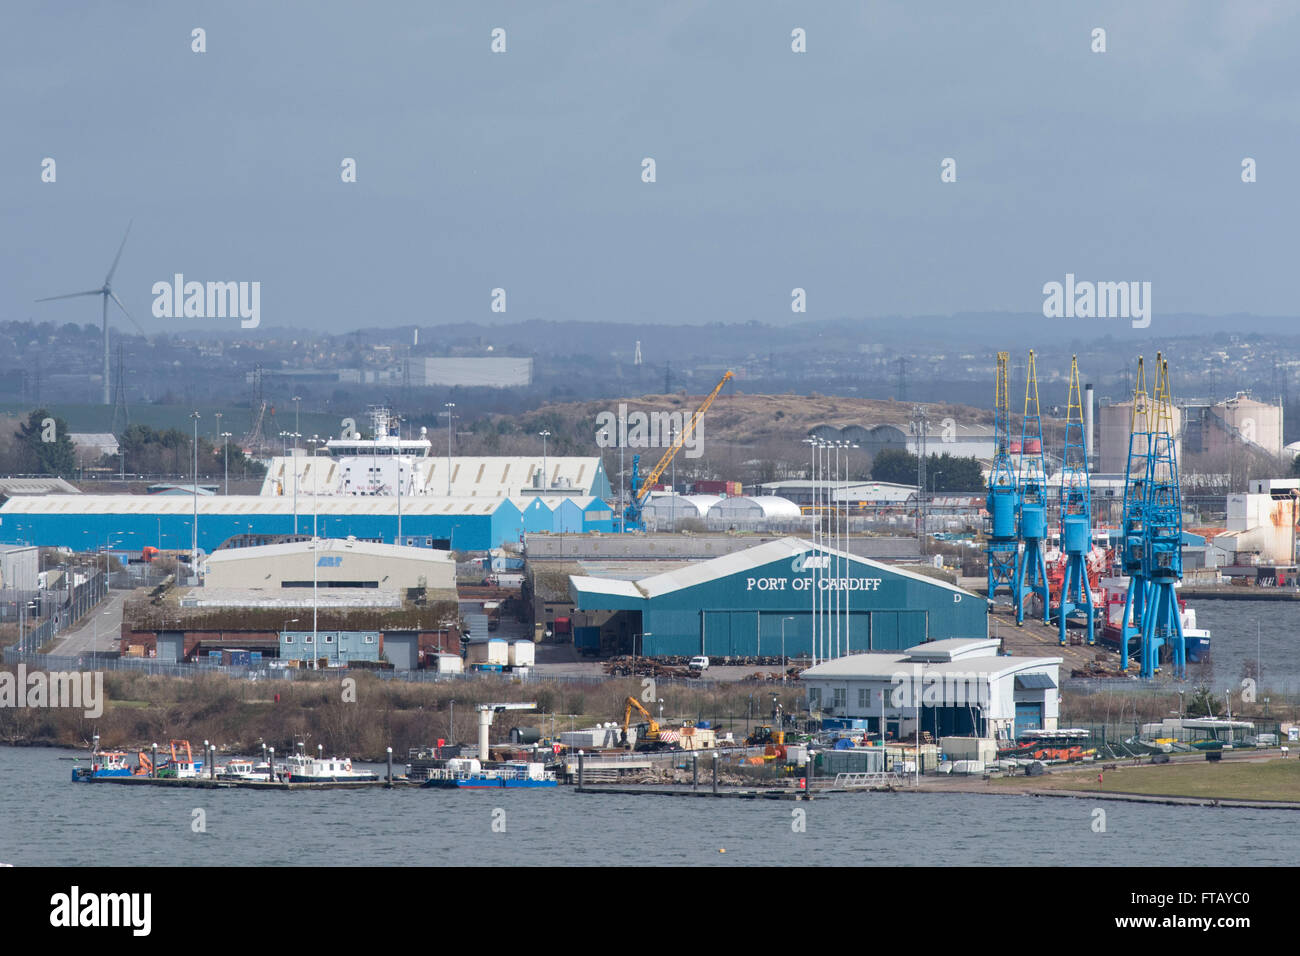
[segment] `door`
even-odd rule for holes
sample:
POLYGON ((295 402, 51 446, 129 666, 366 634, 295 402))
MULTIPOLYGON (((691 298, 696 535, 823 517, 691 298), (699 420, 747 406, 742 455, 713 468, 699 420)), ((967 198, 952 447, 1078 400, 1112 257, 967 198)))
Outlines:
POLYGON ((1042 729, 1042 718, 1043 704, 1039 702, 1016 702, 1015 733, 1017 737, 1024 731, 1042 729))

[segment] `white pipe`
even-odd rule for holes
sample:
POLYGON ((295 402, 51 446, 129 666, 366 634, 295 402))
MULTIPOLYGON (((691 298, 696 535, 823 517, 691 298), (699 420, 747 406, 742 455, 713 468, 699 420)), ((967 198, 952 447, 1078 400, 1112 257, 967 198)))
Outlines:
POLYGON ((488 759, 489 745, 489 729, 492 722, 493 714, 491 709, 483 708, 478 711, 479 722, 478 731, 478 759, 482 762, 486 763, 488 759))

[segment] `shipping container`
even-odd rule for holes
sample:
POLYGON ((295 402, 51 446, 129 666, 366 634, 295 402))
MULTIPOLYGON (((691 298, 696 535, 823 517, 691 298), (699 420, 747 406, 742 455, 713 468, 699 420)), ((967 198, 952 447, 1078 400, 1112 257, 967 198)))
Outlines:
POLYGON ((440 654, 436 656, 435 664, 438 674, 463 673, 463 663, 462 658, 456 655, 446 654, 440 654))
POLYGON ((489 640, 472 642, 467 646, 468 660, 471 664, 493 664, 503 666, 509 664, 509 651, 508 644, 505 640, 494 638, 489 640))
POLYGON ((519 668, 532 666, 535 662, 535 645, 530 641, 515 641, 509 645, 509 663, 512 668, 519 668))

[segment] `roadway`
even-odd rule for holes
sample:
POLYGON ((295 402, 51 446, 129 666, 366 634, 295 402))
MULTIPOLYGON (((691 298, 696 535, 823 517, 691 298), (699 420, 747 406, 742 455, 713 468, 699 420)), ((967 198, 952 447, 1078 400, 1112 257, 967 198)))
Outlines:
POLYGON ((65 632, 56 640, 50 654, 66 656, 81 656, 98 652, 115 651, 119 649, 123 607, 124 600, 133 592, 128 590, 110 591, 108 599, 92 609, 78 629, 65 632))

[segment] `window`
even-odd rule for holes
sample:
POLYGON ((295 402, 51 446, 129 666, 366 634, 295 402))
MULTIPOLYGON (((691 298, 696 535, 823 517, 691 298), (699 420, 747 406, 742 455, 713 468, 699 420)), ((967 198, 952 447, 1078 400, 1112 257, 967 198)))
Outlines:
POLYGON ((326 635, 324 639, 324 643, 328 644, 332 644, 334 641, 333 635, 326 635))
POLYGON ((816 709, 820 707, 821 701, 821 688, 809 688, 808 695, 809 707, 812 709, 816 709))
POLYGON ((315 639, 311 636, 304 636, 304 644, 312 644, 315 639))
POLYGON ((847 695, 847 688, 841 687, 833 688, 833 707, 838 711, 842 710, 846 705, 847 695))
POLYGON ((375 643, 375 639, 373 635, 366 635, 364 638, 364 643, 371 644, 375 643))
POLYGON ((286 644, 294 644, 294 639, 291 634, 284 634, 284 639, 286 644))
POLYGON ((870 705, 870 692, 868 688, 864 687, 858 689, 858 709, 866 710, 870 705))

